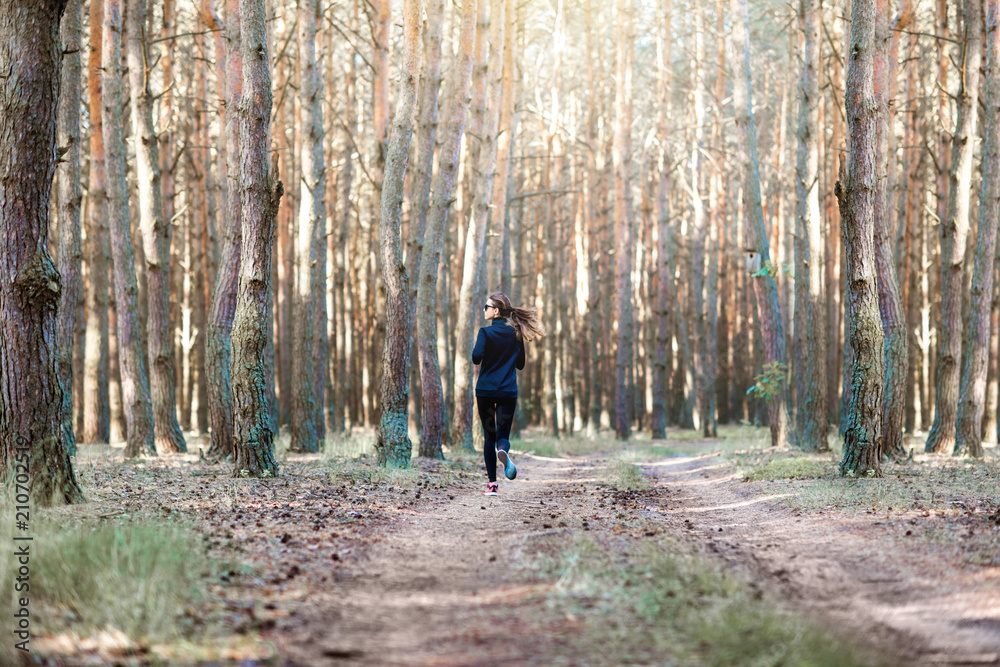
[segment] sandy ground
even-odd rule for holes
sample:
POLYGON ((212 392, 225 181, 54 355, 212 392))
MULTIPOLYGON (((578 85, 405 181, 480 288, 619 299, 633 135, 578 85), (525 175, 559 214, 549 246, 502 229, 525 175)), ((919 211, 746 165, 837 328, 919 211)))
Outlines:
MULTIPOLYGON (((481 490, 428 492, 408 513, 387 523, 362 556, 344 563, 330 584, 312 592, 300 610, 269 633, 287 665, 514 665, 589 664, 573 643, 579 627, 573 618, 545 619, 541 604, 550 583, 526 580, 513 573, 534 538, 578 530, 608 530, 622 507, 605 506, 595 480, 600 458, 547 459, 520 457, 518 480, 501 482, 500 497, 484 497, 481 490)), ((626 509, 661 523, 665 529, 700 542, 797 609, 864 647, 878 646, 893 664, 1000 665, 1000 575, 997 568, 959 568, 899 541, 888 542, 871 530, 871 521, 809 515, 789 509, 778 498, 764 496, 739 479, 715 456, 674 458, 642 466, 655 480, 653 490, 643 494, 645 504, 626 509)))
POLYGON ((959 567, 950 559, 913 541, 907 543, 881 535, 872 518, 848 518, 792 511, 777 498, 758 495, 751 486, 739 481, 717 456, 675 459, 644 467, 656 477, 660 503, 646 509, 672 529, 687 531, 693 539, 704 540, 710 548, 736 567, 745 569, 778 590, 793 606, 815 616, 821 623, 846 630, 860 642, 878 645, 888 652, 891 662, 902 665, 925 664, 970 665, 1000 664, 1000 569, 959 567))

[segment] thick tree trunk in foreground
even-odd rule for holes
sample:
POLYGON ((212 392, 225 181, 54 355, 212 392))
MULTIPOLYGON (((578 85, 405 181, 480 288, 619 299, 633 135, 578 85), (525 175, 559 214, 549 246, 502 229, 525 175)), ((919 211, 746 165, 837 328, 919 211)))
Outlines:
POLYGON ((88 97, 90 126, 88 203, 87 224, 87 264, 88 268, 86 342, 84 369, 84 419, 83 442, 110 442, 109 361, 109 296, 108 273, 110 264, 107 214, 105 159, 101 94, 101 80, 103 16, 103 0, 90 0, 89 7, 90 40, 88 64, 88 97))
POLYGON ((120 0, 106 0, 103 51, 103 127, 106 156, 108 218, 112 239, 113 270, 116 307, 118 357, 120 362, 123 410, 127 426, 126 456, 133 457, 142 454, 156 454, 154 439, 154 418, 150 395, 150 385, 140 319, 135 263, 130 224, 124 141, 121 52, 122 16, 120 0))
POLYGON ((472 449, 473 403, 473 369, 471 357, 475 331, 475 317, 482 315, 476 299, 480 292, 477 278, 484 259, 486 230, 496 169, 497 141, 497 129, 501 102, 505 15, 506 0, 493 0, 491 7, 490 49, 486 82, 487 90, 478 164, 478 177, 465 242, 465 253, 461 287, 459 295, 456 346, 454 357, 455 381, 455 411, 452 422, 451 441, 454 445, 472 449))
POLYGON ((614 175, 614 191, 615 282, 617 297, 617 330, 615 376, 615 432, 618 440, 627 440, 631 434, 631 424, 629 418, 629 378, 633 357, 633 314, 631 273, 633 250, 631 222, 632 218, 628 162, 630 158, 630 127, 631 63, 632 37, 629 5, 626 0, 618 0, 615 10, 616 20, 616 81, 614 109, 612 158, 614 175))
POLYGON ((318 229, 325 219, 325 184, 323 155, 322 94, 315 49, 318 0, 298 0, 298 47, 299 100, 301 117, 301 172, 298 223, 296 227, 296 257, 293 314, 292 377, 291 450, 302 452, 315 452, 319 450, 316 420, 321 413, 317 408, 314 359, 315 329, 315 294, 321 290, 317 266, 318 252, 318 229))
POLYGON ((386 341, 383 349, 380 394, 381 415, 376 447, 378 465, 401 468, 409 467, 412 446, 408 434, 408 390, 412 341, 412 304, 409 288, 409 277, 403 262, 400 237, 404 182, 411 143, 420 62, 421 0, 405 0, 403 14, 405 39, 399 89, 389 142, 381 199, 381 216, 379 231, 382 277, 386 298, 386 341))
POLYGON ((67 442, 73 442, 70 454, 75 454, 73 414, 74 340, 77 329, 78 303, 82 287, 81 264, 82 257, 81 242, 80 132, 81 32, 81 0, 68 0, 60 28, 61 42, 64 53, 60 75, 60 89, 58 105, 57 145, 64 154, 57 169, 58 181, 57 205, 58 215, 58 249, 56 258, 62 278, 62 285, 58 313, 58 333, 59 377, 63 392, 63 428, 67 430, 67 442))
POLYGON ((799 232, 802 236, 803 260, 796 268, 796 282, 801 281, 805 297, 804 366, 796 371, 804 374, 804 393, 798 397, 798 409, 802 425, 800 446, 809 451, 828 451, 827 358, 826 292, 823 277, 824 255, 823 222, 820 209, 819 156, 818 152, 820 89, 819 61, 820 49, 820 9, 818 0, 803 0, 804 54, 800 79, 800 100, 796 189, 796 214, 800 219, 799 232))
POLYGON ((4 178, 0 180, 0 322, 0 482, 30 485, 30 500, 38 506, 82 502, 83 494, 75 479, 69 453, 74 446, 71 430, 64 428, 64 399, 58 373, 58 333, 57 308, 60 296, 60 275, 48 252, 49 211, 56 156, 56 110, 59 91, 61 48, 58 29, 63 3, 58 0, 3 0, 0 4, 0 69, 8 77, 0 92, 0 165, 4 178))
POLYGON ((477 1, 467 0, 463 6, 459 39, 459 47, 452 88, 452 105, 444 128, 433 185, 433 201, 428 212, 420 271, 416 311, 419 360, 421 376, 421 418, 422 428, 419 454, 423 456, 440 458, 444 425, 444 396, 438 352, 438 336, 435 316, 439 263, 442 250, 445 225, 451 204, 460 151, 471 95, 471 79, 477 10, 477 1))
POLYGON ((224 116, 224 140, 229 182, 223 228, 224 240, 210 312, 206 341, 206 361, 211 439, 208 457, 214 459, 231 455, 233 451, 233 406, 231 364, 232 355, 231 337, 239 277, 241 245, 241 200, 239 189, 240 164, 237 111, 242 89, 242 64, 240 50, 240 27, 239 0, 226 0, 225 24, 226 28, 226 112, 224 116))
POLYGON ((963 371, 961 375, 954 454, 966 453, 978 459, 984 456, 981 427, 986 393, 986 382, 989 348, 998 214, 1000 216, 1000 30, 998 26, 998 11, 1000 0, 987 0, 986 35, 986 83, 985 139, 983 150, 979 216, 972 281, 971 298, 963 371))
POLYGON ((239 126, 240 185, 242 242, 238 292, 233 325, 233 374, 235 477, 266 477, 278 474, 278 465, 274 457, 272 424, 267 389, 268 374, 264 357, 268 339, 267 331, 272 325, 269 309, 272 247, 274 238, 274 223, 283 189, 280 181, 273 181, 269 168, 270 157, 269 132, 272 98, 264 0, 240 0, 241 50, 243 65, 242 94, 238 108, 239 126))
POLYGON ((884 368, 884 342, 878 304, 874 241, 877 207, 876 181, 878 173, 878 126, 881 121, 874 79, 876 39, 876 0, 854 0, 852 8, 851 42, 846 85, 846 105, 849 133, 850 173, 837 182, 836 191, 840 207, 847 262, 847 284, 849 288, 850 339, 854 350, 850 402, 844 434, 844 457, 839 467, 843 475, 862 477, 872 475, 881 476, 880 454, 884 368))
POLYGON ((941 301, 938 331, 938 352, 934 418, 925 448, 926 452, 947 453, 954 449, 956 416, 959 397, 959 368, 963 341, 962 300, 964 267, 969 221, 968 217, 971 193, 973 152, 978 110, 979 80, 981 53, 981 19, 978 0, 965 0, 963 7, 963 20, 965 39, 961 61, 964 65, 957 101, 957 116, 953 137, 949 186, 947 221, 941 225, 941 301))
POLYGON ((127 53, 129 72, 132 123, 136 160, 137 185, 139 198, 139 224, 142 232, 147 284, 147 323, 146 332, 152 375, 150 379, 156 450, 165 453, 186 451, 186 445, 178 423, 170 321, 170 225, 163 218, 157 137, 152 120, 153 97, 149 85, 147 41, 144 31, 146 23, 146 0, 129 0, 128 8, 127 53))
MULTIPOLYGON (((748 22, 746 0, 730 0, 733 22, 734 106, 738 136, 739 160, 742 175, 744 216, 746 225, 744 242, 750 266, 770 267, 771 263, 768 237, 764 222, 760 191, 759 165, 755 123, 752 109, 748 22)), ((764 358, 766 364, 787 364, 784 332, 776 282, 773 275, 766 274, 751 278, 758 308, 759 328, 763 340, 764 358)), ((788 436, 787 390, 783 389, 768 404, 768 418, 773 446, 785 443, 788 436)))

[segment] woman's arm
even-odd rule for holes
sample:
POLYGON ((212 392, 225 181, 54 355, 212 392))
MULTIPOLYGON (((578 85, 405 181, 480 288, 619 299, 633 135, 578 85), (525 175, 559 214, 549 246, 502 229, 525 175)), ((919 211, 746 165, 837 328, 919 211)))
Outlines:
POLYGON ((518 355, 515 361, 515 365, 518 370, 523 370, 525 366, 526 360, 526 355, 523 340, 517 340, 519 348, 518 355))
POLYGON ((486 338, 485 334, 482 328, 481 328, 478 333, 476 342, 472 354, 472 362, 477 365, 481 363, 485 354, 486 338))

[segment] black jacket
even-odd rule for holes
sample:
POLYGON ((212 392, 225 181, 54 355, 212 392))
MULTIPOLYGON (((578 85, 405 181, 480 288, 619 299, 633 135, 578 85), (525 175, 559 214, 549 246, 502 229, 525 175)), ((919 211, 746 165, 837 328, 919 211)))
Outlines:
POLYGON ((493 318, 491 326, 480 328, 472 355, 473 364, 480 364, 480 372, 476 387, 476 396, 503 398, 517 398, 517 390, 516 369, 523 369, 525 365, 525 350, 523 341, 517 339, 515 329, 507 324, 505 318, 493 318))

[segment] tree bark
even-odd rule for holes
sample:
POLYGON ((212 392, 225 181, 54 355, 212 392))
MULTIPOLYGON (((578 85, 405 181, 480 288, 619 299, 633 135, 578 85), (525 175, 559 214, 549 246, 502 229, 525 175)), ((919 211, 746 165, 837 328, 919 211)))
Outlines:
POLYGON ((269 171, 270 139, 269 130, 272 99, 264 0, 240 0, 241 54, 243 65, 242 94, 238 108, 239 124, 240 187, 242 240, 239 284, 233 326, 233 374, 235 477, 266 477, 278 474, 278 465, 274 457, 272 427, 266 386, 267 372, 264 355, 268 337, 267 330, 272 324, 269 310, 272 247, 274 238, 274 223, 283 190, 281 182, 273 178, 269 171))
POLYGON ((472 446, 473 404, 473 369, 471 357, 475 331, 475 316, 479 314, 478 302, 477 275, 484 260, 484 246, 494 178, 496 173, 497 133, 501 100, 505 17, 506 0, 493 0, 491 7, 490 42, 492 46, 487 73, 487 92, 476 186, 465 242, 465 252, 461 288, 458 303, 457 335, 454 355, 455 381, 455 411, 452 422, 451 443, 470 450, 472 446))
POLYGON ((853 0, 845 100, 848 123, 850 167, 848 176, 843 175, 835 188, 840 208, 847 263, 847 282, 849 289, 850 340, 854 351, 850 403, 844 431, 844 457, 840 465, 841 474, 848 476, 881 476, 880 450, 884 375, 884 343, 877 296, 874 239, 878 202, 877 194, 879 125, 882 121, 875 81, 875 68, 877 32, 877 0, 853 0))
POLYGON ((616 67, 612 158, 614 177, 614 190, 615 281, 617 300, 617 329, 615 375, 615 432, 618 440, 628 440, 631 434, 628 405, 630 397, 628 379, 633 356, 633 311, 631 278, 633 249, 631 222, 632 218, 629 176, 630 144, 630 102, 632 73, 629 68, 633 40, 629 3, 625 0, 617 0, 615 8, 616 67))
POLYGON ((0 95, 3 112, 0 116, 0 169, 5 176, 0 181, 0 320, 0 483, 29 487, 30 501, 38 506, 83 502, 83 495, 74 474, 69 452, 75 448, 72 430, 64 426, 64 389, 59 379, 58 310, 62 279, 48 252, 50 199, 56 164, 57 105, 59 96, 61 48, 58 30, 64 2, 57 0, 3 0, 0 5, 0 38, 5 46, 0 52, 0 70, 8 77, 0 95))
MULTIPOLYGON (((760 191, 759 161, 757 154, 756 128, 752 109, 748 22, 746 0, 729 0, 733 19, 734 107, 738 137, 739 160, 743 189, 743 213, 746 226, 744 240, 749 266, 771 267, 769 242, 764 222, 760 191)), ((776 280, 766 271, 764 275, 751 277, 758 310, 760 332, 763 344, 765 363, 787 365, 784 332, 776 280)), ((787 390, 783 390, 767 404, 772 446, 786 443, 788 429, 787 390)))
MULTIPOLYGON (((986 73, 985 136, 982 161, 982 180, 979 205, 979 218, 971 290, 971 297, 963 370, 961 375, 956 430, 955 455, 967 453, 976 458, 983 458, 982 420, 986 395, 986 382, 991 326, 991 316, 998 216, 1000 212, 1000 30, 998 26, 998 11, 1000 0, 986 0, 986 73)), ((971 24, 968 30, 977 30, 976 24, 971 24)))
POLYGON ((106 0, 105 7, 103 58, 103 128, 106 156, 108 219, 113 240, 112 245, 118 355, 121 369, 122 400, 127 432, 126 456, 133 457, 145 454, 155 455, 154 419, 150 395, 150 388, 138 302, 138 289, 130 224, 124 141, 121 44, 122 32, 121 0, 106 0))
POLYGON ((89 168, 87 234, 87 265, 88 269, 86 343, 84 377, 84 419, 83 442, 110 442, 109 351, 109 291, 108 278, 110 255, 106 209, 106 183, 101 94, 101 79, 103 16, 103 0, 89 0, 89 25, 90 31, 88 68, 89 140, 89 168))
POLYGON ((64 154, 57 168, 58 183, 57 204, 58 217, 57 228, 58 235, 57 254, 62 283, 58 312, 58 362, 60 383, 63 390, 63 427, 66 431, 67 442, 73 442, 70 455, 75 455, 73 394, 74 358, 74 340, 77 328, 78 303, 82 289, 81 263, 82 259, 80 216, 81 199, 80 172, 80 92, 81 66, 80 45, 82 14, 80 0, 68 0, 60 27, 60 36, 64 54, 60 71, 59 94, 57 117, 57 145, 64 154))
POLYGON ((226 109, 222 140, 226 149, 227 175, 230 180, 224 215, 223 246, 210 310, 206 342, 206 364, 211 442, 207 457, 215 459, 233 455, 234 434, 231 360, 232 356, 231 339, 239 277, 242 235, 241 230, 241 198, 238 191, 240 163, 237 110, 242 90, 242 63, 240 49, 241 36, 239 0, 226 0, 225 13, 226 48, 226 72, 225 91, 226 109))
POLYGON ((883 393, 883 407, 881 448, 884 455, 899 458, 905 456, 902 441, 908 363, 906 321, 895 261, 895 222, 889 202, 890 182, 894 173, 895 151, 889 149, 895 144, 891 136, 893 119, 889 107, 893 89, 896 69, 890 61, 890 47, 889 12, 887 0, 878 0, 876 8, 874 72, 875 97, 880 119, 876 129, 877 173, 875 196, 875 258, 880 314, 883 326, 885 371, 883 393))
POLYGON ((315 43, 318 0, 300 0, 298 4, 298 67, 302 138, 300 159, 301 173, 298 223, 296 230, 295 298, 293 304, 291 449, 300 452, 315 452, 319 450, 316 422, 318 414, 315 392, 314 342, 315 332, 315 294, 321 290, 317 267, 318 249, 317 231, 325 216, 324 196, 325 192, 321 87, 317 67, 315 43))
POLYGON ((405 0, 403 12, 404 30, 404 43, 400 84, 389 142, 381 199, 381 217, 379 231, 382 277, 386 295, 386 338, 383 350, 380 392, 381 417, 376 446, 377 462, 384 467, 409 468, 412 446, 408 434, 408 389, 413 326, 409 279, 403 260, 400 239, 404 181, 411 143, 420 62, 421 0, 405 0))
POLYGON ((963 7, 964 40, 961 61, 964 65, 956 106, 957 116, 952 141, 951 170, 949 178, 947 220, 941 227, 941 302, 937 341, 938 351, 934 419, 925 448, 926 452, 945 453, 954 450, 956 415, 959 398, 959 364, 962 352, 962 301, 964 268, 969 221, 968 217, 971 193, 973 152, 978 110, 979 80, 981 53, 981 18, 978 0, 965 0, 963 7))
MULTIPOLYGON (((452 101, 444 131, 438 157, 438 168, 433 180, 433 201, 429 208, 424 238, 423 256, 421 262, 416 311, 419 360, 421 372, 421 437, 419 455, 441 459, 445 402, 438 351, 439 338, 435 319, 438 282, 438 272, 445 226, 452 199, 461 146, 471 95, 471 80, 477 11, 477 1, 469 0, 463 4, 456 65, 451 94, 452 101)), ((441 304, 445 312, 447 304, 441 304)))
POLYGON ((820 210, 819 155, 818 150, 819 132, 820 76, 818 71, 820 50, 820 9, 818 0, 802 0, 803 23, 805 35, 801 76, 796 189, 796 210, 804 253, 803 260, 796 268, 796 282, 803 281, 805 316, 805 365, 796 371, 804 374, 805 393, 799 397, 798 405, 802 426, 800 446, 808 451, 827 451, 828 413, 827 400, 827 342, 826 293, 823 275, 825 252, 822 215, 820 210))
POLYGON ((131 116, 136 158, 136 169, 139 200, 139 224, 142 232, 146 273, 148 317, 146 331, 152 374, 150 381, 156 450, 163 453, 186 452, 186 445, 177 420, 176 394, 169 319, 170 299, 170 225, 163 218, 157 137, 152 120, 153 97, 149 85, 149 56, 145 31, 146 21, 146 0, 128 0, 127 58, 129 69, 131 116))

